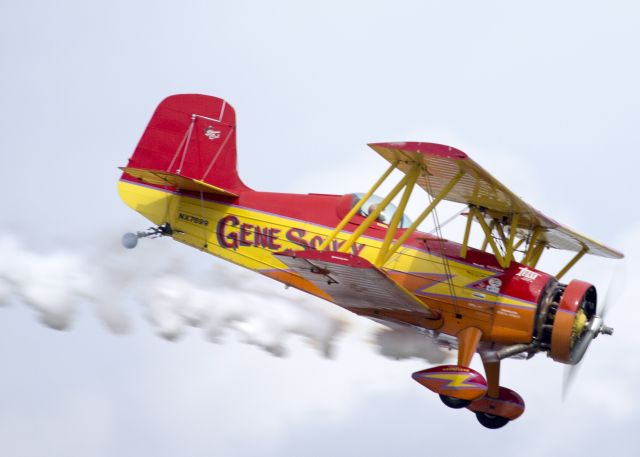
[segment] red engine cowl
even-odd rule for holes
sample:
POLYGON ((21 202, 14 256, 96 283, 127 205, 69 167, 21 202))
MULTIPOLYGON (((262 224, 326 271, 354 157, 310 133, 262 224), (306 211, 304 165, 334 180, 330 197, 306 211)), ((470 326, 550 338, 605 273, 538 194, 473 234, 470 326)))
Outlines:
POLYGON ((587 324, 596 313, 597 299, 596 289, 592 284, 578 280, 572 280, 568 285, 556 284, 547 292, 545 300, 541 304, 538 312, 536 337, 549 352, 550 356, 556 361, 568 364, 573 364, 572 352, 576 343, 580 338, 587 324))

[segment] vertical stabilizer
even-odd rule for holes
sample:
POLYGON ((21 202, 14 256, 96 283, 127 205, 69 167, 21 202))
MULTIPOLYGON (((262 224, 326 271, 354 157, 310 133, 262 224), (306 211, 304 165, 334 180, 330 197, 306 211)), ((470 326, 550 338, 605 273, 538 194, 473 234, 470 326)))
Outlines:
POLYGON ((236 131, 235 111, 231 105, 217 97, 195 94, 172 95, 159 104, 141 138, 128 164, 124 169, 126 178, 131 178, 151 184, 172 187, 187 190, 203 191, 233 196, 244 190, 248 190, 237 174, 236 131))

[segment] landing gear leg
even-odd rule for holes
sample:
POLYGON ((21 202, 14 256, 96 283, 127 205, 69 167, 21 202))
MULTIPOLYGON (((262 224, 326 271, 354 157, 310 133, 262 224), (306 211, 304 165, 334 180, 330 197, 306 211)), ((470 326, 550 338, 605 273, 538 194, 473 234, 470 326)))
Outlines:
POLYGON ((483 398, 473 401, 467 408, 475 413, 477 420, 485 427, 491 429, 497 429, 503 427, 511 421, 516 419, 524 412, 525 406, 523 399, 516 392, 504 387, 500 387, 500 360, 489 353, 481 353, 481 355, 485 371, 488 386, 486 395, 483 398))
MULTIPOLYGON (((482 333, 479 329, 472 327, 468 327, 458 334, 459 347, 458 356, 458 366, 467 367, 469 366, 479 344, 482 334, 482 333)), ((467 407, 472 401, 451 396, 439 394, 441 401, 447 406, 454 409, 459 409, 467 407)))
POLYGON ((458 366, 469 367, 472 359, 478 347, 478 345, 482 336, 482 331, 474 327, 467 327, 457 334, 459 348, 458 351, 458 366))
POLYGON ((487 383, 488 385, 487 396, 494 398, 499 398, 500 371, 500 359, 492 359, 485 355, 481 354, 482 361, 484 366, 487 383))
POLYGON ((412 377, 421 384, 439 395, 442 402, 447 406, 454 409, 469 407, 476 401, 484 398, 487 390, 485 380, 482 375, 469 367, 474 354, 477 350, 482 336, 482 331, 474 327, 467 327, 458 333, 458 364, 440 366, 414 373, 412 377))
MULTIPOLYGON (((498 399, 500 396, 500 360, 491 358, 481 354, 482 359, 488 385, 487 396, 486 394, 487 399, 498 399)), ((509 421, 509 419, 498 415, 480 411, 475 412, 478 421, 485 427, 492 429, 500 428, 506 425, 509 421)), ((492 404, 488 407, 491 409, 492 404)))

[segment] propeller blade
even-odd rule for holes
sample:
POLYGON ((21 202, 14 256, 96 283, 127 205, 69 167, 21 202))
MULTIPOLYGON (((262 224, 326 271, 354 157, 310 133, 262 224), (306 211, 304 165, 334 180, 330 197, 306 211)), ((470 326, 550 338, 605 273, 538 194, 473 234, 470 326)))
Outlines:
POLYGON ((562 390, 562 399, 564 400, 566 397, 572 384, 576 377, 582 364, 582 360, 587 350, 589 345, 595 336, 595 333, 587 331, 583 337, 576 344, 572 351, 572 365, 565 365, 562 390))
POLYGON ((591 342, 598 332, 588 329, 580 340, 577 342, 572 350, 572 356, 571 354, 572 364, 574 366, 580 363, 584 356, 591 342))
POLYGON ((562 392, 562 398, 565 398, 571 385, 577 374, 583 358, 586 353, 589 346, 594 338, 607 327, 604 325, 603 320, 600 316, 596 315, 589 322, 587 327, 578 341, 577 341, 572 349, 571 356, 571 364, 565 369, 562 392))
POLYGON ((623 288, 624 290, 625 266, 622 262, 615 270, 613 274, 603 300, 598 308, 597 314, 590 320, 582 336, 576 343, 572 350, 571 363, 570 365, 565 366, 563 378, 562 395, 564 401, 573 383, 576 378, 582 364, 582 360, 592 340, 601 333, 612 335, 614 330, 604 324, 605 317, 609 314, 614 303, 618 302, 623 288))
POLYGON ((563 376, 562 391, 562 400, 565 400, 581 366, 581 363, 576 365, 565 365, 564 370, 563 376))
POLYGON ((614 271, 608 287, 598 313, 604 320, 609 313, 613 305, 619 301, 624 287, 626 272, 625 263, 620 263, 618 267, 614 271))

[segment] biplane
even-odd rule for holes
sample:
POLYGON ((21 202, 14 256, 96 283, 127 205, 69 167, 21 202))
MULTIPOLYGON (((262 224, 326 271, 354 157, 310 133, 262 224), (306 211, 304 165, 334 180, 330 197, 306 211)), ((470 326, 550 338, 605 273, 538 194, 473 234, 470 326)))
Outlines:
POLYGON ((524 400, 514 391, 500 385, 501 360, 511 357, 529 358, 540 352, 563 364, 577 365, 596 336, 614 332, 603 323, 594 285, 575 279, 563 284, 562 277, 586 254, 619 259, 623 254, 559 224, 523 201, 463 152, 442 144, 411 142, 376 143, 368 145, 390 165, 367 192, 342 195, 256 192, 244 184, 237 173, 235 110, 224 100, 210 96, 192 94, 170 96, 159 104, 119 180, 119 194, 126 204, 156 224, 151 230, 125 235, 123 243, 132 248, 140 237, 165 236, 247 268, 345 308, 353 313, 393 326, 408 327, 437 342, 457 349, 457 363, 429 368, 412 374, 415 380, 440 396, 446 406, 471 410, 483 426, 496 429, 519 417, 525 410, 524 400), (443 200, 464 204, 466 221, 464 235, 459 243, 417 229, 443 200), (555 275, 535 268, 548 247, 573 252, 571 260, 555 275), (403 214, 416 187, 422 189, 423 212, 413 221, 403 214), (403 176, 385 196, 374 195, 395 169, 403 176), (481 230, 484 241, 480 247, 470 247, 470 231, 481 230), (476 352, 482 358, 485 376, 469 367, 476 352))

